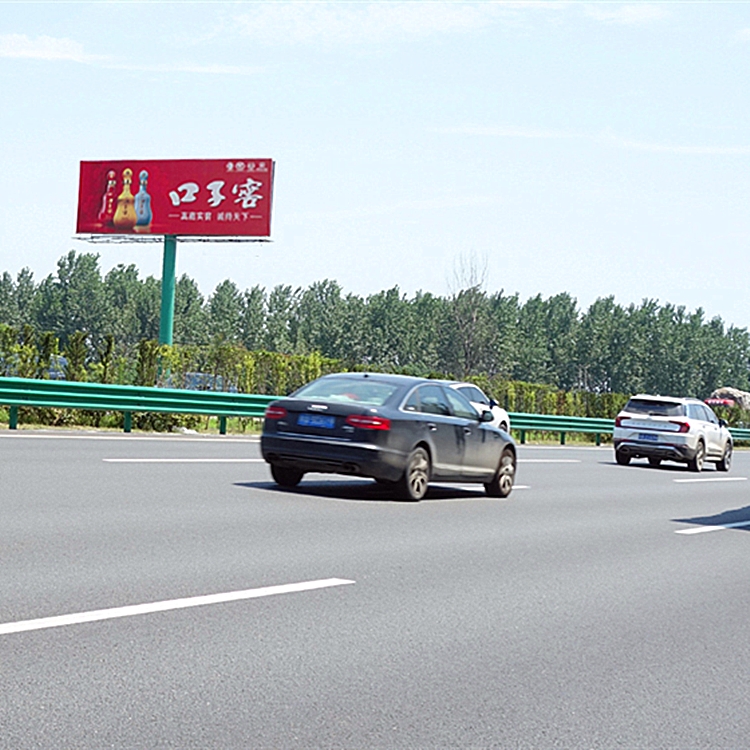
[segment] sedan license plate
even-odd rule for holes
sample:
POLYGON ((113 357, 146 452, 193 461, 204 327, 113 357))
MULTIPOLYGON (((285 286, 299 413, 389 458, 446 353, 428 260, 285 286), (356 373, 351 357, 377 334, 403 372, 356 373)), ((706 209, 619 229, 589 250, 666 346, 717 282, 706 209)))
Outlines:
POLYGON ((303 413, 298 416, 297 425, 304 426, 331 429, 335 428, 335 417, 333 416, 316 414, 307 414, 303 413))
POLYGON ((637 438, 642 441, 654 442, 658 442, 658 435, 654 434, 644 433, 640 433, 637 438))

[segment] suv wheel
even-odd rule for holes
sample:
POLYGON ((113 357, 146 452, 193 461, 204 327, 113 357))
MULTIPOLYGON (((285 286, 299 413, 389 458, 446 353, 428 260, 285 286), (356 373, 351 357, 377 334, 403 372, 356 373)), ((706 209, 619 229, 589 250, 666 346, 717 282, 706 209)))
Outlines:
POLYGON ((619 450, 615 450, 615 456, 617 464, 624 466, 630 464, 630 456, 626 454, 619 450))
POLYGON ((695 455, 688 463, 689 470, 693 472, 702 472, 705 456, 705 447, 702 441, 699 441, 695 455))
POLYGON ((727 441, 721 461, 716 462, 716 469, 719 471, 726 472, 730 469, 732 460, 733 448, 731 441, 727 441))
POLYGON ((649 465, 653 467, 659 467, 661 463, 661 459, 657 457, 649 457, 648 460, 649 465))

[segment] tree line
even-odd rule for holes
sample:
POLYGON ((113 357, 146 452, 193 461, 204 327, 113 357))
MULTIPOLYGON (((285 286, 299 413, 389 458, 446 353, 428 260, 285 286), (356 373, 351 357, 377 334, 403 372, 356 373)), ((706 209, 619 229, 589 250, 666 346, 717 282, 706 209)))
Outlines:
MULTIPOLYGON (((420 291, 410 297, 397 287, 366 296, 346 293, 335 280, 321 280, 303 289, 281 284, 269 289, 257 286, 242 291, 231 279, 223 281, 205 298, 194 280, 184 274, 176 282, 174 344, 191 349, 197 367, 201 360, 195 353, 233 349, 301 356, 315 353, 345 368, 383 369, 413 374, 543 384, 555 389, 603 394, 644 392, 705 397, 716 388, 727 384, 748 391, 750 384, 750 338, 746 329, 724 324, 720 317, 707 319, 702 309, 690 311, 683 307, 647 299, 638 304, 619 305, 612 296, 600 298, 583 311, 568 293, 520 300, 519 295, 485 291, 481 283, 470 283, 443 297, 420 291)), ((82 368, 136 361, 146 342, 158 339, 161 282, 150 275, 142 279, 135 265, 119 265, 102 276, 98 254, 70 252, 58 260, 57 271, 38 282, 27 267, 14 277, 6 271, 0 280, 0 317, 6 349, 31 337, 42 354, 42 370, 45 357, 65 352, 82 368)))

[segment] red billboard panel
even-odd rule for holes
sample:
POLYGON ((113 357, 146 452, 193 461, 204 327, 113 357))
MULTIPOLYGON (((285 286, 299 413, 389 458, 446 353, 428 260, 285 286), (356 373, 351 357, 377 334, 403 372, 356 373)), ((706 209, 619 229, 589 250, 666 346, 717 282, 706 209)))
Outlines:
POLYGON ((271 206, 274 162, 270 159, 224 159, 220 160, 201 160, 111 161, 81 162, 77 227, 77 233, 94 234, 124 234, 234 236, 268 237, 270 233, 271 206))

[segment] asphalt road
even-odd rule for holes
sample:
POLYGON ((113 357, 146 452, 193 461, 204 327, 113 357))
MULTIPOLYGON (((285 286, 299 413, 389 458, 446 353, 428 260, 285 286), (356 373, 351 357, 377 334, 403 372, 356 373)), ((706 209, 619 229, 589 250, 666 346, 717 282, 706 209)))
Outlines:
POLYGON ((255 440, 229 438, 56 435, 0 432, 0 748, 740 748, 750 746, 748 548, 750 541, 750 452, 738 452, 729 475, 708 470, 697 476, 678 466, 615 465, 611 449, 519 446, 518 486, 508 500, 488 499, 479 489, 440 486, 419 504, 397 503, 375 483, 319 475, 304 479, 297 492, 279 491, 271 481, 255 440))

